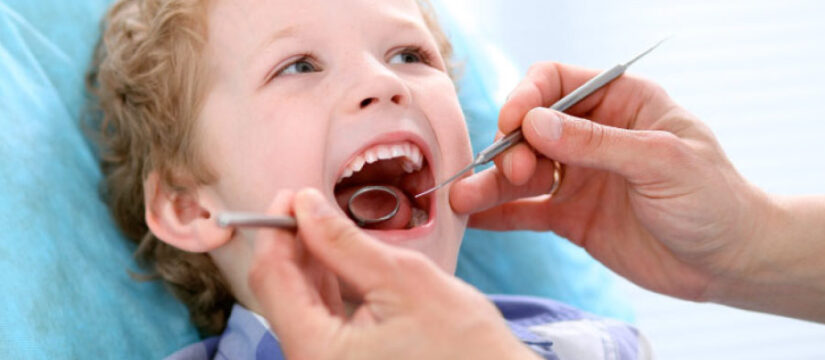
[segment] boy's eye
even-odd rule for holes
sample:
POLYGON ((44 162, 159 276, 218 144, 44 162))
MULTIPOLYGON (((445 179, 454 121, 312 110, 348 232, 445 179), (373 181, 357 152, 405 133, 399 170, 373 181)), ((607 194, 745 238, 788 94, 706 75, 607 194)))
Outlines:
POLYGON ((287 75, 291 75, 305 73, 316 72, 320 70, 306 58, 302 58, 288 65, 281 70, 277 72, 275 76, 287 75))
POLYGON ((389 63, 393 64, 397 64, 401 63, 402 64, 417 63, 422 61, 419 55, 415 53, 411 52, 403 52, 398 54, 397 54, 390 58, 389 63))
POLYGON ((409 48, 401 51, 392 56, 388 61, 391 64, 403 64, 422 63, 429 64, 429 60, 428 56, 422 49, 414 48, 409 48))

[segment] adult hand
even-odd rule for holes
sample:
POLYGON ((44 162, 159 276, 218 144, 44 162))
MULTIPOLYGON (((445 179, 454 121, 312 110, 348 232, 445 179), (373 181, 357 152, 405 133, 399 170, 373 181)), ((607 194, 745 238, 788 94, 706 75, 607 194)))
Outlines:
POLYGON ((788 219, 773 199, 745 180, 732 166, 711 131, 695 117, 679 106, 658 85, 630 76, 624 75, 564 113, 544 109, 596 75, 596 71, 553 63, 543 63, 532 67, 525 78, 514 90, 501 111, 499 120, 500 136, 521 127, 527 143, 518 145, 498 157, 495 167, 459 181, 452 186, 450 197, 453 209, 460 213, 472 213, 469 226, 497 230, 551 230, 585 248, 591 255, 621 275, 648 289, 686 299, 703 301, 712 300, 744 307, 810 318, 823 317, 823 311, 799 306, 792 301, 777 306, 777 296, 755 300, 754 283, 777 285, 789 279, 770 270, 782 263, 765 259, 786 250, 771 244, 781 237, 777 224, 788 219), (548 158, 566 163, 566 173, 559 192, 552 199, 544 196, 553 184, 553 167, 548 158))
MULTIPOLYGON (((249 278, 250 286, 278 338, 287 357, 299 359, 451 359, 466 358, 481 359, 536 358, 535 354, 514 337, 494 305, 475 289, 439 269, 421 254, 383 244, 360 231, 351 221, 338 214, 316 190, 301 191, 294 196, 294 210, 300 229, 298 235, 282 230, 261 230, 255 241, 255 254, 249 278), (340 293, 333 273, 353 287, 363 300, 351 316, 344 314, 340 293)), ((284 214, 290 211, 291 195, 279 195, 270 210, 270 214, 284 214)))

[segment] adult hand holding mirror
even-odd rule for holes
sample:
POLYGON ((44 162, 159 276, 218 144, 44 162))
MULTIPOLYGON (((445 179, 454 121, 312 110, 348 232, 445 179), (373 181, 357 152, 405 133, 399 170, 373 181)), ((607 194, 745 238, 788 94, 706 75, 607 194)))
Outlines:
MULTIPOLYGON (((480 292, 440 269, 421 253, 388 245, 370 237, 332 207, 321 194, 313 190, 305 190, 296 194, 292 206, 300 229, 298 233, 274 229, 261 229, 254 242, 255 252, 249 275, 249 285, 266 318, 277 336, 287 358, 308 359, 538 359, 538 355, 516 339, 494 305, 480 292), (350 313, 344 311, 337 286, 330 284, 328 276, 306 276, 317 272, 304 267, 320 265, 354 288, 361 300, 350 313)), ((290 206, 280 194, 270 211, 274 213, 289 213, 290 206)))

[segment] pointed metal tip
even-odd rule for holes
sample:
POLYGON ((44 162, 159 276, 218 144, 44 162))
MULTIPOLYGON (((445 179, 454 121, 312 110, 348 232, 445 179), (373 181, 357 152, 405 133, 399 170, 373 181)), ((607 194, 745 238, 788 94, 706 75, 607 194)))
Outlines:
POLYGON ((437 190, 443 186, 445 184, 441 184, 439 185, 434 187, 430 189, 418 194, 414 196, 414 198, 418 198, 424 196, 433 192, 437 190))
POLYGON ((651 52, 661 45, 661 44, 675 36, 673 34, 669 34, 657 42, 652 46, 646 50, 636 56, 631 60, 624 64, 625 67, 628 67, 634 63, 638 60, 651 52))
POLYGON ((426 195, 435 191, 452 182, 457 179, 461 176, 468 171, 472 170, 478 164, 474 161, 454 175, 436 186, 428 190, 414 196, 416 198, 426 195))
POLYGON ((666 35, 661 39, 653 46, 651 50, 656 48, 658 47, 665 42, 675 37, 675 34, 671 33, 666 35))

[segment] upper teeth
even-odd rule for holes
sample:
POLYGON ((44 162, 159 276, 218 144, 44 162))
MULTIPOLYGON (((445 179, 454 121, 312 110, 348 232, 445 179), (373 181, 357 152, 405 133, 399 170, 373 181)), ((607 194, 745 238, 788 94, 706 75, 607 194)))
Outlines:
POLYGON ((403 158, 402 167, 405 172, 409 173, 420 170, 423 164, 423 156, 419 147, 413 143, 407 142, 399 142, 401 143, 377 145, 369 148, 351 160, 338 180, 339 183, 344 179, 351 176, 362 169, 364 165, 376 162, 380 160, 384 160, 396 158, 403 158))

